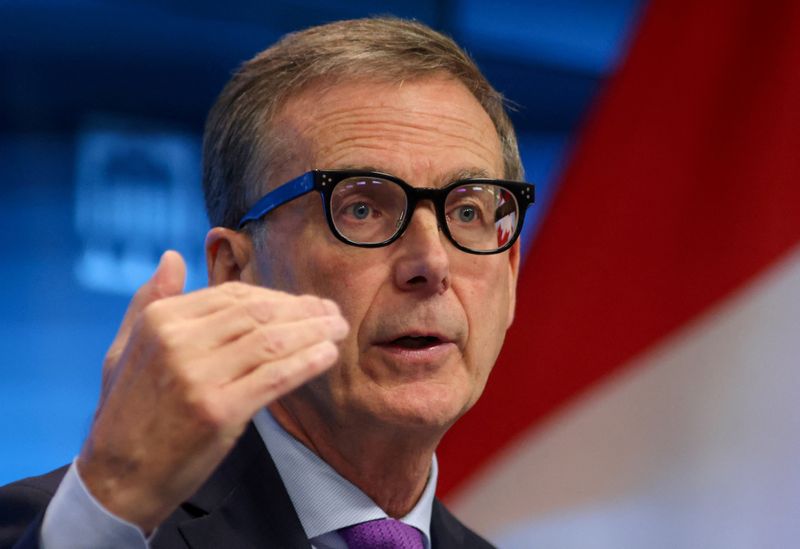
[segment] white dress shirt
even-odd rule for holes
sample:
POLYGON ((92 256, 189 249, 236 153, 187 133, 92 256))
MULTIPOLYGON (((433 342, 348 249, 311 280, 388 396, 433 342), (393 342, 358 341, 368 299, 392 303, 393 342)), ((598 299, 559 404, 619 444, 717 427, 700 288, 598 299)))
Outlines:
MULTIPOLYGON (((340 475, 317 455, 286 432, 265 408, 252 419, 273 459, 306 534, 314 547, 318 549, 347 549, 344 541, 336 531, 345 527, 372 520, 388 518, 387 514, 370 498, 354 485, 340 475)), ((437 462, 434 456, 428 481, 422 495, 412 510, 399 520, 416 528, 423 533, 425 549, 430 549, 430 522, 438 472, 437 462)))
MULTIPOLYGON (((253 421, 274 462, 309 540, 315 549, 347 549, 337 530, 358 523, 387 517, 386 513, 358 488, 340 475, 314 453, 286 432, 265 408, 255 416, 253 421)), ((118 549, 146 549, 149 543, 141 529, 107 511, 89 492, 82 482, 74 460, 45 512, 41 533, 41 545, 43 549, 82 549, 86 547, 112 547, 118 549)), ((417 504, 401 521, 415 527, 423 533, 425 549, 430 549, 430 522, 438 472, 437 462, 434 456, 426 487, 417 504)))

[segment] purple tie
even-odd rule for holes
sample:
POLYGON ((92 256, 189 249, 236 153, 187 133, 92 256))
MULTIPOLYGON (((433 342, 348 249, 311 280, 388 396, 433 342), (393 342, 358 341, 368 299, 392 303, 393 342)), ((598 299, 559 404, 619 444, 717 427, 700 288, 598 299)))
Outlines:
POLYGON ((424 549, 422 533, 413 527, 393 519, 387 518, 362 523, 339 530, 349 549, 424 549))

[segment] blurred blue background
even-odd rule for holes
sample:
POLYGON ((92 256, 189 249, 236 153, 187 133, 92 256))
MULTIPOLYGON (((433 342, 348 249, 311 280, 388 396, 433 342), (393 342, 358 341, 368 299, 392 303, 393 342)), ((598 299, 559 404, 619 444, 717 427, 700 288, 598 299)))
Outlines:
POLYGON ((635 0, 456 1, 386 0, 379 2, 266 1, 130 1, 0 0, 0 323, 0 483, 53 468, 72 459, 87 431, 98 392, 102 360, 133 290, 150 274, 164 248, 180 249, 190 264, 190 288, 205 284, 202 243, 206 228, 199 178, 201 132, 207 110, 234 68, 287 32, 334 19, 384 14, 416 18, 450 34, 474 56, 490 80, 518 107, 512 116, 518 131, 528 179, 537 183, 537 203, 527 224, 527 243, 546 207, 573 139, 601 86, 620 61, 642 5, 635 0))

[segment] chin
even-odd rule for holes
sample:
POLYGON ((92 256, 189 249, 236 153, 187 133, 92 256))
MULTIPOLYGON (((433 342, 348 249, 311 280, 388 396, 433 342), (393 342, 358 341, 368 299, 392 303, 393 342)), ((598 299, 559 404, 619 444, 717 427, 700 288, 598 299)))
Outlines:
POLYGON ((447 384, 419 381, 404 384, 388 389, 380 388, 378 398, 370 398, 369 413, 385 425, 390 425, 401 429, 424 430, 440 436, 460 417, 469 409, 477 398, 470 398, 469 391, 455 389, 452 384, 447 384))

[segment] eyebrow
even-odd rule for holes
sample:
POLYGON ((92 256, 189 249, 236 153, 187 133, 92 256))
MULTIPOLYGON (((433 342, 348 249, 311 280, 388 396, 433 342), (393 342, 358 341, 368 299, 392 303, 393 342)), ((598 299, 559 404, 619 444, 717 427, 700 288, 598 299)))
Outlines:
POLYGON ((443 178, 445 184, 455 181, 469 179, 488 179, 492 178, 488 170, 481 168, 461 168, 463 169, 456 170, 447 175, 443 178))
MULTIPOLYGON (((488 170, 481 168, 473 167, 471 168, 462 168, 454 170, 437 179, 437 185, 443 187, 455 181, 473 179, 493 179, 488 170)), ((350 164, 338 167, 335 169, 342 169, 358 171, 366 171, 384 173, 398 177, 394 174, 384 169, 369 165, 361 165, 350 164)))

